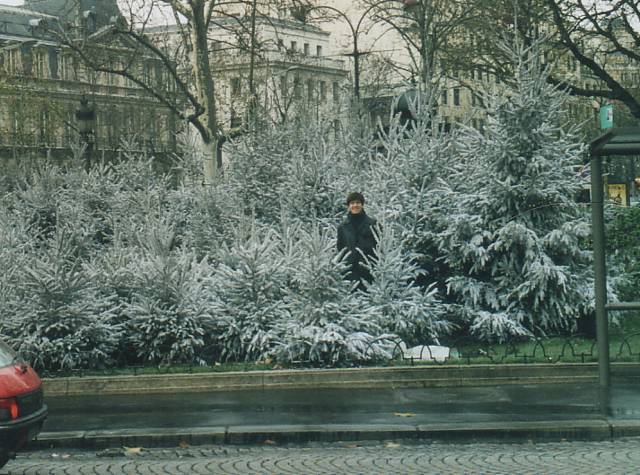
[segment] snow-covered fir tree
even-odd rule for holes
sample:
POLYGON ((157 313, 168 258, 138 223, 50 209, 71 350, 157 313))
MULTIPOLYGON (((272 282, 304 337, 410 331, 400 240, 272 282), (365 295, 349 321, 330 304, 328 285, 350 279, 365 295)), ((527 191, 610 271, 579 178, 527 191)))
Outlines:
POLYGON ((467 128, 460 139, 460 152, 455 163, 458 171, 450 176, 441 196, 448 209, 441 215, 440 250, 452 273, 447 282, 450 295, 455 299, 458 316, 466 322, 471 333, 485 340, 503 340, 515 335, 540 334, 573 328, 591 303, 592 285, 590 255, 581 245, 590 232, 584 214, 574 200, 580 184, 574 168, 583 160, 583 147, 575 126, 563 123, 563 109, 567 103, 567 95, 548 83, 546 73, 539 63, 540 53, 536 44, 527 48, 516 43, 515 47, 503 47, 512 59, 514 79, 505 89, 486 94, 487 120, 483 133, 467 128))
POLYGON ((291 270, 291 284, 286 290, 285 303, 287 311, 274 327, 276 346, 272 354, 280 362, 307 362, 318 365, 335 365, 390 357, 390 335, 385 335, 376 321, 374 313, 363 306, 358 294, 354 290, 354 283, 345 280, 347 266, 343 255, 336 252, 335 241, 328 231, 315 226, 309 231, 302 229, 295 235, 290 235, 289 239, 294 239, 297 252, 296 264, 291 270))
POLYGON ((283 311, 282 298, 287 283, 290 264, 280 249, 280 240, 278 234, 271 229, 255 227, 250 221, 245 228, 239 229, 233 242, 220 249, 217 259, 219 263, 215 271, 213 281, 214 302, 212 309, 215 315, 216 337, 221 347, 221 358, 225 360, 240 361, 256 361, 270 352, 273 345, 271 330, 275 321, 281 317, 283 311))
POLYGON ((15 315, 13 306, 16 302, 16 296, 19 290, 20 284, 18 277, 24 268, 30 266, 34 255, 40 245, 39 241, 33 237, 30 224, 25 220, 21 218, 21 213, 14 208, 14 203, 11 195, 6 194, 0 198, 0 267, 2 271, 0 275, 0 334, 7 335, 7 326, 14 326, 15 315))
MULTIPOLYGON (((295 219, 310 223, 327 218, 335 218, 336 209, 335 204, 338 186, 336 172, 341 153, 333 141, 328 139, 329 124, 304 124, 293 122, 277 126, 267 127, 260 131, 238 139, 229 146, 229 163, 221 186, 236 205, 236 210, 248 216, 253 215, 262 224, 277 225, 283 212, 291 212, 295 219)), ((340 197, 345 191, 339 190, 340 197)))
POLYGON ((190 252, 176 247, 176 234, 172 224, 151 219, 139 233, 140 246, 144 251, 134 275, 135 287, 125 310, 128 319, 126 323, 127 339, 143 361, 163 364, 182 363, 204 363, 203 352, 213 325, 210 280, 211 267, 206 263, 200 261, 190 252))
POLYGON ((285 163, 291 156, 283 146, 287 141, 288 130, 280 128, 268 128, 265 130, 250 134, 239 139, 231 144, 229 148, 229 162, 225 169, 224 182, 220 185, 226 189, 229 197, 236 205, 238 214, 255 217, 259 221, 263 223, 274 223, 278 221, 280 214, 281 201, 280 192, 282 182, 287 178, 284 172, 285 163))
POLYGON ((232 239, 233 231, 244 217, 238 214, 238 210, 220 188, 214 187, 189 186, 181 185, 170 191, 169 201, 170 205, 167 210, 167 219, 174 223, 177 235, 177 244, 181 247, 192 250, 201 259, 212 259, 221 244, 232 239))
POLYGON ((395 234, 393 228, 382 222, 377 231, 378 242, 374 255, 367 262, 373 282, 366 284, 366 294, 361 296, 365 308, 376 316, 376 320, 384 331, 397 335, 401 340, 410 345, 437 343, 438 338, 452 331, 452 325, 446 319, 443 305, 436 296, 435 283, 425 289, 418 286, 416 281, 421 272, 414 261, 414 255, 405 249, 395 234))
POLYGON ((431 95, 438 91, 418 93, 409 103, 416 120, 406 124, 401 123, 398 116, 392 117, 387 131, 381 134, 381 149, 371 160, 368 168, 364 173, 364 187, 367 206, 373 216, 385 221, 386 226, 393 228, 395 236, 406 250, 413 253, 412 259, 423 272, 418 277, 419 284, 426 289, 435 280, 439 270, 437 260, 437 237, 434 224, 439 216, 448 211, 441 208, 438 187, 439 180, 449 173, 448 166, 457 135, 442 133, 441 119, 433 109, 431 95))
POLYGON ((326 123, 308 129, 305 141, 284 165, 285 179, 282 183, 280 189, 282 212, 291 215, 291 219, 311 225, 316 224, 320 221, 328 223, 334 222, 337 213, 342 212, 341 208, 336 206, 336 202, 344 199, 342 191, 337 189, 340 178, 337 163, 340 159, 340 152, 332 141, 327 138, 328 132, 326 123))
POLYGON ((100 293, 83 266, 76 244, 80 238, 70 235, 73 231, 58 228, 53 236, 40 245, 38 253, 31 254, 31 259, 20 269, 15 269, 12 277, 14 281, 9 302, 5 309, 11 312, 9 319, 4 315, 3 328, 18 351, 22 354, 36 367, 44 369, 65 369, 106 367, 112 361, 122 330, 114 321, 114 310, 117 304, 113 299, 100 293))

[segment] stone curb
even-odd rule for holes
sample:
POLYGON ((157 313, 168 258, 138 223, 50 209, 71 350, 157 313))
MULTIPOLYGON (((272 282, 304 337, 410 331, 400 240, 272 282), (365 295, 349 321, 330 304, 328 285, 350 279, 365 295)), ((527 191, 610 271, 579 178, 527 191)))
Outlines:
POLYGON ((409 439, 414 440, 464 441, 483 440, 607 440, 620 437, 640 436, 640 420, 614 420, 593 419, 589 420, 565 420, 481 423, 466 424, 462 423, 425 425, 340 425, 215 427, 192 429, 155 429, 45 433, 40 434, 39 438, 30 444, 30 448, 75 448, 92 450, 123 447, 145 447, 149 448, 208 445, 234 444, 238 445, 352 441, 409 439))
MULTIPOLYGON (((476 365, 427 365, 423 366, 332 369, 311 369, 210 373, 88 377, 45 378, 43 382, 46 396, 71 396, 168 393, 270 389, 353 388, 388 388, 392 389, 411 388, 479 386, 513 384, 593 383, 598 381, 598 368, 596 363, 542 364, 476 365)), ((640 377, 640 363, 613 363, 612 375, 627 379, 640 377)))

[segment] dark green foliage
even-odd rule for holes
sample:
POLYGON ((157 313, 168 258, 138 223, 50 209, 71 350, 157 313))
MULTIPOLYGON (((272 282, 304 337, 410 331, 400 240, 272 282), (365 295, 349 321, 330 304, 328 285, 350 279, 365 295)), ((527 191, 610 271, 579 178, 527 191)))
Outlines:
POLYGON ((620 283, 618 287, 620 301, 640 301, 640 207, 634 207, 615 207, 611 212, 607 221, 606 238, 607 253, 619 266, 625 278, 620 283))

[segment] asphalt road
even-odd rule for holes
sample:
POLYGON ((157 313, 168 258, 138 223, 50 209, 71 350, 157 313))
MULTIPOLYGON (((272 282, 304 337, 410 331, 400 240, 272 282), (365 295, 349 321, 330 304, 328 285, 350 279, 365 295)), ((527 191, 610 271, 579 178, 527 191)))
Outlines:
MULTIPOLYGON (((50 413, 44 428, 44 432, 83 431, 135 429, 170 429, 181 428, 289 425, 300 426, 318 424, 393 424, 410 419, 411 424, 492 422, 507 421, 524 421, 598 418, 597 387, 591 384, 548 384, 544 385, 516 385, 473 387, 415 389, 321 389, 254 390, 176 394, 96 396, 46 398, 50 413), (402 414, 411 414, 409 419, 402 414)), ((640 387, 619 385, 615 389, 616 409, 631 415, 634 408, 640 408, 640 387)))
POLYGON ((503 444, 489 443, 459 444, 432 443, 415 444, 409 441, 363 442, 278 446, 269 443, 258 446, 241 447, 223 446, 189 447, 166 449, 146 449, 142 448, 110 449, 100 451, 50 450, 21 454, 0 472, 13 475, 83 475, 208 474, 454 474, 559 474, 601 475, 632 474, 640 472, 640 437, 602 442, 572 442, 503 444))

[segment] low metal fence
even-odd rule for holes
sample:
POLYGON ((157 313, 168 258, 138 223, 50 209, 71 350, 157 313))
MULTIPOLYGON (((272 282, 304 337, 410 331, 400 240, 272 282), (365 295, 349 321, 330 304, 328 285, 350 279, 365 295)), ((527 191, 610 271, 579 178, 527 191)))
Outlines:
MULTIPOLYGON (((547 363, 579 363, 596 362, 598 357, 596 340, 585 335, 575 334, 570 336, 557 335, 513 341, 496 344, 481 343, 468 337, 464 337, 445 343, 441 346, 427 345, 405 349, 401 342, 396 342, 391 362, 401 361, 411 365, 424 363, 439 364, 502 364, 517 363, 524 364, 547 363), (442 347, 448 349, 448 353, 443 355, 441 351, 442 347)), ((610 343, 610 362, 640 362, 640 332, 625 334, 615 334, 610 343)))
MULTIPOLYGON (((520 339, 499 344, 481 343, 468 337, 463 337, 436 345, 427 345, 408 348, 399 340, 391 342, 391 359, 388 351, 384 356, 377 348, 376 342, 370 343, 365 353, 364 361, 336 365, 342 367, 418 365, 438 365, 505 364, 541 364, 582 363, 597 362, 597 341, 582 334, 549 336, 542 338, 520 339)), ((203 364, 160 365, 154 366, 129 364, 123 358, 111 367, 103 369, 75 369, 60 371, 39 370, 42 377, 103 376, 238 371, 296 368, 327 368, 336 366, 310 361, 294 361, 282 366, 269 361, 255 362, 228 362, 222 363, 218 360, 220 353, 220 347, 212 346, 206 350, 203 364)), ((640 362, 640 332, 613 335, 610 344, 610 358, 612 362, 640 362)))

